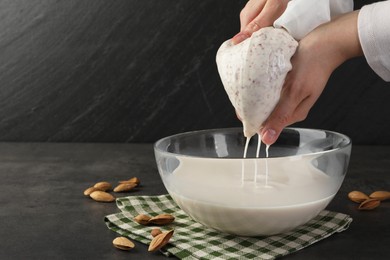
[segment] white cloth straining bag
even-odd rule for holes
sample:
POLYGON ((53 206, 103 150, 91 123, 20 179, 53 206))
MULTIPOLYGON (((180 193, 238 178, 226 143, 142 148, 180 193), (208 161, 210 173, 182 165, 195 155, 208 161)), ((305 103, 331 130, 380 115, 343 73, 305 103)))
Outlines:
POLYGON ((297 40, 301 39, 311 31, 323 23, 330 21, 331 18, 336 16, 353 10, 353 0, 291 0, 288 4, 286 11, 274 22, 274 28, 284 28, 297 40))

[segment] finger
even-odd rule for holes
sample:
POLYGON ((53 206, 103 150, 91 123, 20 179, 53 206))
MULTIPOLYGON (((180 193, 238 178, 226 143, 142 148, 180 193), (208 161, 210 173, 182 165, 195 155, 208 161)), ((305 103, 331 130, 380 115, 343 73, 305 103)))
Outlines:
POLYGON ((294 123, 302 121, 306 119, 311 109, 315 103, 317 99, 316 97, 312 96, 305 98, 296 108, 294 112, 290 115, 288 120, 285 121, 284 127, 275 129, 273 129, 272 122, 268 122, 264 128, 262 132, 262 137, 263 142, 269 145, 273 144, 278 138, 279 138, 280 134, 284 128, 285 127, 294 123), (270 124, 271 126, 267 125, 270 124))
POLYGON ((243 9, 241 10, 240 15, 240 24, 241 28, 240 31, 244 30, 249 23, 257 16, 261 13, 267 1, 265 0, 249 0, 243 9))
POLYGON ((261 131, 262 141, 266 144, 270 145, 274 143, 277 139, 284 128, 288 125, 292 123, 293 113, 296 109, 297 105, 290 102, 285 102, 284 103, 282 99, 276 106, 271 114, 268 118, 264 123, 261 131))
POLYGON ((267 27, 273 25, 274 21, 277 19, 282 15, 286 8, 288 2, 284 1, 276 0, 269 0, 265 5, 262 11, 255 17, 251 21, 245 28, 240 31, 242 31, 252 33, 260 29, 260 28, 267 27))
POLYGON ((256 18, 246 25, 246 27, 239 33, 235 35, 232 39, 233 44, 238 44, 243 41, 250 37, 255 32, 261 29, 261 28, 269 26, 269 23, 263 19, 261 18, 265 16, 261 14, 260 15, 256 17, 256 18))
POLYGON ((290 72, 287 76, 284 85, 282 89, 280 98, 278 102, 270 115, 264 123, 261 132, 263 142, 269 145, 273 144, 277 139, 284 128, 288 125, 292 124, 296 120, 295 113, 298 107, 309 95, 309 94, 303 91, 300 84, 293 80, 293 73, 290 72))
POLYGON ((263 10, 264 6, 265 6, 267 1, 265 0, 251 0, 247 2, 247 3, 240 13, 240 24, 241 28, 239 33, 232 38, 232 42, 233 44, 237 44, 243 41, 251 36, 251 34, 246 33, 248 32, 243 32, 243 31, 253 19, 255 19, 263 10))
POLYGON ((237 34, 231 39, 231 40, 234 45, 238 44, 242 42, 251 36, 252 35, 245 32, 241 32, 237 34))
POLYGON ((248 5, 248 7, 244 8, 240 16, 241 24, 241 31, 236 35, 232 39, 233 44, 237 44, 243 41, 251 36, 255 32, 262 28, 267 27, 273 25, 274 21, 281 16, 285 10, 287 6, 288 1, 272 0, 268 0, 265 4, 253 7, 253 6, 248 5), (248 8, 253 8, 257 11, 255 17, 252 12, 247 14, 244 10, 248 10, 248 8))

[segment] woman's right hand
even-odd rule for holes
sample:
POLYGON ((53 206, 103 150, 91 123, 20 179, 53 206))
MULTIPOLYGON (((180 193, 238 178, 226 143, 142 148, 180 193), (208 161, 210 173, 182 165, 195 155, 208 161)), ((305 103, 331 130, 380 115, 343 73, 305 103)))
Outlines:
POLYGON ((285 82, 283 86, 279 102, 263 125, 261 132, 263 142, 269 145, 274 143, 277 139, 283 128, 293 123, 304 120, 312 107, 322 92, 333 70, 350 58, 363 55, 358 36, 357 25, 358 11, 342 15, 316 28, 301 40, 297 50, 291 60, 292 64, 292 70, 287 74, 285 82))

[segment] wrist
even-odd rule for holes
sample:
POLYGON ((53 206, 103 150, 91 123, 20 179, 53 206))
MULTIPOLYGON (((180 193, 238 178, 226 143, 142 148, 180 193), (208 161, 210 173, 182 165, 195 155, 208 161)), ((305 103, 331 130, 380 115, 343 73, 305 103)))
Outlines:
POLYGON ((358 10, 338 17, 333 20, 318 27, 300 41, 300 48, 309 51, 319 64, 330 73, 345 61, 351 58, 363 55, 358 35, 357 26, 357 22, 358 10))
POLYGON ((339 54, 346 60, 359 56, 362 56, 363 54, 358 34, 358 19, 359 11, 355 11, 339 17, 332 21, 334 27, 336 27, 335 30, 338 30, 336 34, 339 42, 339 54))

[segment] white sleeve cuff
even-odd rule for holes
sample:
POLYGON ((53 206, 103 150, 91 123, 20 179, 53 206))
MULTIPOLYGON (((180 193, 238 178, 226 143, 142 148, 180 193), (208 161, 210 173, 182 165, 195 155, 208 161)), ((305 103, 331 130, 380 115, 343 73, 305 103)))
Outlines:
POLYGON ((359 38, 363 52, 369 65, 380 77, 386 81, 390 81, 390 15, 390 1, 384 1, 365 6, 360 10, 358 18, 358 30, 359 38))

